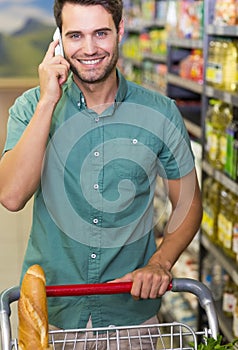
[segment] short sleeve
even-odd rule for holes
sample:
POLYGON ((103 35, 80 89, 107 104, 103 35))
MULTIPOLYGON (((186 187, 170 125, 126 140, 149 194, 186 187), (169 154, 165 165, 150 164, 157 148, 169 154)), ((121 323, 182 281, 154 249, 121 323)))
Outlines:
POLYGON ((167 114, 168 117, 164 120, 163 135, 163 147, 158 157, 158 171, 159 175, 165 178, 170 179, 175 179, 180 178, 188 174, 193 169, 195 165, 194 161, 194 157, 191 146, 190 139, 181 115, 174 101, 172 99, 169 106, 167 114))
POLYGON ((24 94, 17 98, 14 104, 9 111, 9 116, 7 126, 7 136, 3 152, 3 155, 7 151, 12 149, 16 145, 30 121, 35 111, 36 106, 39 100, 39 88, 35 88, 25 92, 24 94))

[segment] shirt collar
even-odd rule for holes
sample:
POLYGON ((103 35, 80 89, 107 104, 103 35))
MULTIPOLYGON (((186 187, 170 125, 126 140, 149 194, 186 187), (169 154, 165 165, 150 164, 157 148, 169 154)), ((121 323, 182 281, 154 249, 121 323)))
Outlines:
MULTIPOLYGON (((73 74, 71 73, 66 84, 68 89, 67 90, 68 96, 77 107, 80 110, 86 109, 86 102, 83 94, 76 84, 73 79, 73 74)), ((114 106, 109 107, 102 115, 111 115, 114 113, 118 106, 125 98, 126 97, 128 88, 126 79, 125 78, 117 68, 118 88, 118 90, 116 95, 115 100, 114 106)))
POLYGON ((128 88, 127 82, 125 78, 117 68, 118 87, 118 90, 116 95, 115 102, 119 103, 124 101, 125 98, 127 94, 128 88))

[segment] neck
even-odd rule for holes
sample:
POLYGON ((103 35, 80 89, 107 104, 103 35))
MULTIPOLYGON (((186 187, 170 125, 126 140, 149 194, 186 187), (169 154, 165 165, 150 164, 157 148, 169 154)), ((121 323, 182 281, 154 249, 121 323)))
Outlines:
POLYGON ((112 104, 114 103, 118 87, 117 76, 115 71, 112 75, 108 77, 106 81, 91 84, 83 82, 74 75, 74 80, 75 82, 82 92, 85 98, 86 102, 88 108, 93 109, 96 113, 101 113, 112 104))

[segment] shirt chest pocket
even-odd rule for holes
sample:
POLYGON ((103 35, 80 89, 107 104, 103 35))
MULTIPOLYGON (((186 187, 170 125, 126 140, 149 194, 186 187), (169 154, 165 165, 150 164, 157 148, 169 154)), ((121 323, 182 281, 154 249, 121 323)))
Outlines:
POLYGON ((154 146, 155 146, 153 138, 135 138, 128 139, 130 138, 120 138, 113 141, 114 145, 113 150, 114 159, 113 164, 116 175, 122 179, 132 179, 139 183, 150 176, 153 171, 156 171, 157 157, 156 153, 154 151, 154 146))

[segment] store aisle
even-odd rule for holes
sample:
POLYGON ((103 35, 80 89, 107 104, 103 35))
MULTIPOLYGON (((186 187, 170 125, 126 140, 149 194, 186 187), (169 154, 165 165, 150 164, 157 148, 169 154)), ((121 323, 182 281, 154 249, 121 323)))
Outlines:
MULTIPOLYGON (((30 228, 31 224, 31 220, 32 202, 30 201, 28 205, 21 211, 17 213, 13 213, 9 212, 0 205, 0 233, 1 237, 0 254, 0 290, 1 292, 5 289, 19 284, 19 279, 25 250, 30 228)), ((14 302, 12 312, 11 322, 13 329, 13 336, 16 336, 16 308, 17 304, 14 302)))
POLYGON ((0 205, 0 231, 1 237, 0 260, 0 290, 7 288, 10 286, 18 284, 21 267, 27 241, 29 233, 31 222, 31 201, 23 210, 17 213, 13 213, 9 212, 0 205))

